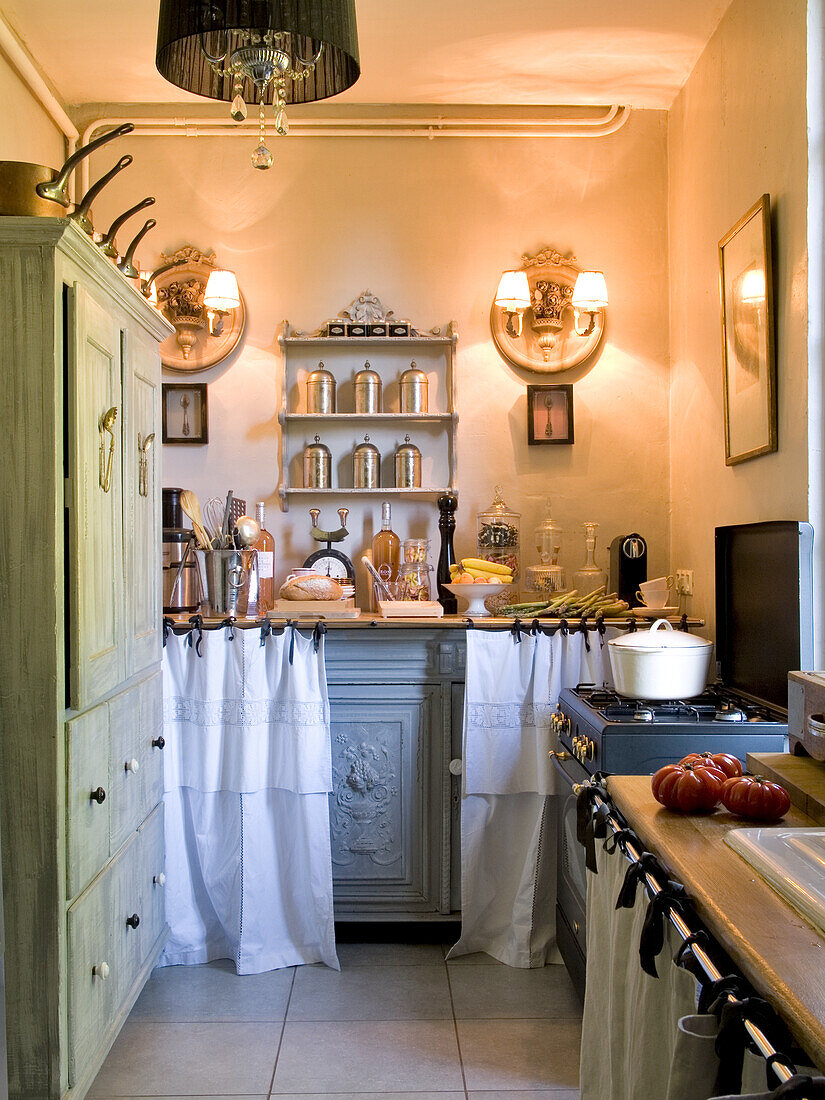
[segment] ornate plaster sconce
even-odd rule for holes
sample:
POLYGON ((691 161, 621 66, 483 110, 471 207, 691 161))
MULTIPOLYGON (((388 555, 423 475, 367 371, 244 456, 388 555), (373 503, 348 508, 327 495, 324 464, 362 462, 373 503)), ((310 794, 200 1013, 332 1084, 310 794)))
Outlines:
POLYGON ((217 267, 215 252, 203 252, 191 246, 186 246, 171 254, 161 253, 161 266, 141 281, 141 290, 175 327, 176 333, 161 344, 161 360, 167 369, 183 373, 194 373, 215 365, 225 359, 237 345, 245 328, 245 307, 234 273, 217 267))
POLYGON ((496 346, 503 358, 515 366, 540 373, 561 372, 577 366, 593 355, 603 339, 607 301, 606 283, 602 272, 581 272, 573 256, 564 257, 550 246, 533 256, 523 255, 521 270, 503 273, 491 312, 491 331, 496 346))

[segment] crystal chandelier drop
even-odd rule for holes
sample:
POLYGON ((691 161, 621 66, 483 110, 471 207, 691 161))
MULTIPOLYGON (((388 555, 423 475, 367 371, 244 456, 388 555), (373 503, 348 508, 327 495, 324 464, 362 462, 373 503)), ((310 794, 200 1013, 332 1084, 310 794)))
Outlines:
POLYGON ((246 120, 249 103, 259 102, 260 142, 252 154, 252 165, 259 169, 269 169, 274 159, 266 144, 266 106, 272 105, 276 134, 288 134, 287 105, 316 101, 340 93, 353 84, 360 74, 354 0, 161 0, 156 63, 161 75, 180 88, 230 104, 230 115, 237 123, 246 120))

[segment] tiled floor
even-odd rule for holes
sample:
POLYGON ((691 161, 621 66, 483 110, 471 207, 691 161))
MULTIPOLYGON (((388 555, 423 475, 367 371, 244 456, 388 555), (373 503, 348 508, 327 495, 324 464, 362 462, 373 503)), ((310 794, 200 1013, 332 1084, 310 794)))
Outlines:
POLYGON ((194 1100, 359 1100, 364 1097, 376 1100, 574 1100, 577 1096, 581 1008, 563 966, 530 971, 513 970, 481 954, 446 963, 443 948, 430 944, 343 944, 339 944, 341 974, 318 965, 238 978, 230 963, 160 969, 152 976, 88 1095, 96 1100, 121 1100, 190 1098, 194 1100))

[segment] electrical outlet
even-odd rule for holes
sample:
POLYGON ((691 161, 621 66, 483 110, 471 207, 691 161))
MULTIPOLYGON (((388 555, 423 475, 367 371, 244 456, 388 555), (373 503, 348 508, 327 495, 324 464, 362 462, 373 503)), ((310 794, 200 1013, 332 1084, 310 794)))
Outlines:
POLYGON ((675 584, 677 593, 685 595, 693 595, 694 591, 694 571, 686 569, 677 569, 675 577, 675 584))

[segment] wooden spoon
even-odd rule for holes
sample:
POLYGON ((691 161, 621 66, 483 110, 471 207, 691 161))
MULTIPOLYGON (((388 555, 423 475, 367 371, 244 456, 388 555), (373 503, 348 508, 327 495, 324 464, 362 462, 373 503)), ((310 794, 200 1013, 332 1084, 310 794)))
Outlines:
POLYGON ((180 498, 181 508, 193 524, 193 530, 201 549, 212 549, 212 542, 203 525, 200 503, 196 494, 192 491, 187 489, 182 492, 180 498))

